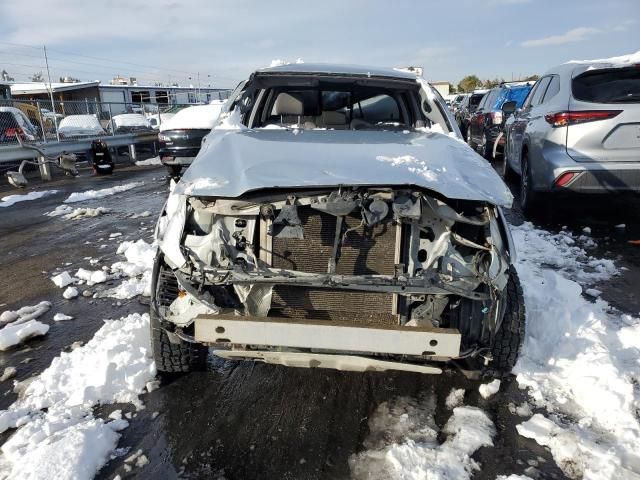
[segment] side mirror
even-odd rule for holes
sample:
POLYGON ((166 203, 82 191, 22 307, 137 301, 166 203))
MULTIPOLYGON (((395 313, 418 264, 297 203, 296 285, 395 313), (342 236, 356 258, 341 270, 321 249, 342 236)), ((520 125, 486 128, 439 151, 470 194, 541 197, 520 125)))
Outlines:
POLYGON ((507 117, 510 115, 514 114, 516 110, 516 102, 514 101, 508 101, 503 104, 502 109, 503 114, 507 117))

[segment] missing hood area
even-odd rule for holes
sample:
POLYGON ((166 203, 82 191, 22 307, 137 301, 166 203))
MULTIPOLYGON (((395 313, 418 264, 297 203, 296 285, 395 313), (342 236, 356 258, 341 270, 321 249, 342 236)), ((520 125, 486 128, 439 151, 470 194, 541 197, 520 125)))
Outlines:
POLYGON ((319 191, 290 191, 264 194, 258 193, 238 199, 217 199, 193 197, 172 193, 158 225, 157 234, 164 258, 158 273, 157 289, 158 311, 164 319, 180 329, 191 325, 198 315, 232 314, 254 318, 289 318, 293 321, 310 320, 346 321, 377 326, 455 328, 475 331, 466 336, 470 342, 483 344, 497 329, 502 312, 500 299, 509 278, 509 247, 499 208, 484 202, 442 200, 420 190, 388 187, 338 188, 319 191))

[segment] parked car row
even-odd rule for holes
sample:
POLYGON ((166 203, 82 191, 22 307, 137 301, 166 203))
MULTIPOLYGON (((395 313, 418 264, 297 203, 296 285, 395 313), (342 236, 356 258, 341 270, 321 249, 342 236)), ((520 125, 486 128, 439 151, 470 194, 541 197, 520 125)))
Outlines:
MULTIPOLYGON (((521 108, 516 108, 505 124, 506 145, 504 157, 504 177, 520 178, 520 202, 525 213, 536 213, 551 195, 561 193, 603 193, 640 192, 640 62, 614 61, 571 62, 551 69, 536 82, 521 108)), ((514 104, 503 105, 508 110, 513 109, 514 104)))
MULTIPOLYGON (((490 90, 481 98, 480 102, 468 119, 465 133, 468 144, 484 157, 492 160, 494 143, 503 130, 507 115, 503 111, 503 106, 509 102, 513 102, 510 113, 514 112, 516 108, 521 108, 532 87, 535 82, 512 82, 504 83, 497 87, 490 90)), ((500 141, 504 144, 504 136, 500 141)))

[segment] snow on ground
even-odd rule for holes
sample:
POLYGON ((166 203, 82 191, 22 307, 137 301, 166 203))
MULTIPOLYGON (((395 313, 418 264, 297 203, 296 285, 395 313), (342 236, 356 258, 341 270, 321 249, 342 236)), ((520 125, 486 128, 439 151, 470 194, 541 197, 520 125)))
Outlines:
POLYGON ((448 395, 445 400, 445 404, 447 408, 452 409, 458 406, 462 405, 464 399, 465 391, 464 389, 457 389, 453 388, 448 395))
POLYGON ((76 280, 66 271, 65 271, 51 278, 55 285, 61 288, 65 287, 70 284, 74 282, 76 280))
POLYGON ((617 274, 618 270, 612 260, 594 258, 588 254, 584 247, 595 247, 595 242, 590 238, 576 235, 568 231, 564 230, 558 233, 554 233, 534 228, 531 223, 527 222, 520 226, 512 226, 511 229, 517 252, 522 261, 529 265, 538 265, 545 270, 556 271, 564 277, 583 284, 606 280, 617 274))
POLYGON ((117 254, 124 256, 126 260, 112 264, 111 271, 115 274, 120 274, 128 277, 120 285, 102 293, 102 296, 107 296, 119 299, 128 299, 138 295, 150 296, 151 273, 153 266, 154 258, 157 250, 155 244, 148 244, 144 240, 140 239, 134 242, 130 241, 122 242, 118 248, 117 254))
POLYGON ((89 217, 95 217, 103 214, 110 213, 108 209, 103 207, 91 208, 74 208, 70 206, 66 205, 60 205, 52 211, 44 214, 47 216, 55 217, 58 216, 62 216, 66 219, 77 219, 89 217))
POLYGON ((57 190, 47 190, 43 191, 38 191, 30 192, 26 194, 18 194, 6 196, 0 199, 0 207, 8 207, 20 202, 25 201, 34 200, 50 195, 54 194, 58 192, 57 190))
POLYGON ((91 286, 100 283, 106 282, 109 278, 106 272, 102 270, 98 270, 92 271, 81 268, 76 272, 76 276, 78 279, 86 281, 87 285, 91 286))
POLYGON ((486 399, 497 393, 499 390, 501 382, 498 378, 486 384, 481 384, 479 387, 479 393, 481 394, 482 398, 486 399))
POLYGON ((6 326, 0 330, 0 351, 4 351, 19 344, 28 339, 33 337, 45 335, 49 331, 49 326, 36 320, 29 320, 25 322, 15 322, 6 326))
POLYGON ((138 166, 147 166, 158 165, 162 165, 162 163, 159 156, 158 156, 147 159, 135 161, 137 162, 134 163, 138 166))
POLYGON ((73 203, 88 200, 97 199, 123 192, 143 185, 145 182, 133 182, 99 190, 90 190, 82 192, 73 192, 63 203, 73 203))
POLYGON ((535 406, 547 408, 548 418, 538 414, 518 427, 521 434, 549 447, 556 461, 569 477, 590 479, 625 479, 640 478, 640 426, 637 413, 640 397, 637 386, 640 381, 640 319, 618 313, 601 299, 585 298, 582 285, 597 281, 603 281, 618 273, 612 261, 591 258, 578 244, 580 240, 570 233, 551 234, 526 223, 519 227, 513 227, 513 234, 518 256, 517 268, 523 287, 527 312, 527 333, 521 357, 514 371, 520 386, 527 389, 535 406))
POLYGON ((402 397, 380 404, 369 420, 369 435, 364 442, 366 450, 351 457, 349 463, 353 479, 381 480, 398 479, 408 480, 419 479, 439 480, 452 479, 460 480, 469 479, 480 467, 471 457, 476 450, 483 446, 492 446, 495 428, 492 422, 482 410, 473 407, 463 406, 454 408, 452 413, 442 431, 447 437, 443 444, 438 441, 439 432, 434 417, 436 401, 434 394, 427 394, 418 399, 402 397))
POLYGON ((47 301, 42 301, 36 305, 23 307, 16 311, 7 310, 0 314, 0 324, 4 324, 8 323, 17 324, 23 323, 37 318, 48 311, 51 307, 51 303, 47 301))
POLYGON ((87 344, 68 353, 62 352, 49 367, 25 387, 19 399, 7 410, 0 412, 0 432, 16 427, 18 429, 0 449, 0 478, 52 479, 89 480, 108 461, 118 442, 118 431, 129 426, 126 420, 118 419, 107 422, 93 417, 92 408, 99 403, 129 402, 142 407, 138 397, 155 376, 155 365, 150 355, 149 315, 132 314, 120 319, 107 321, 87 344))

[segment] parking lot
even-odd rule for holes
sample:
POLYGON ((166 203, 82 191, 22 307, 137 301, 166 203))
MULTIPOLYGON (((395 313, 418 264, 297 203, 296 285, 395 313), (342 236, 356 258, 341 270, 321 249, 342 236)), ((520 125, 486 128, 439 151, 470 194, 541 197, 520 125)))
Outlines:
MULTIPOLYGON (((179 377, 164 376, 160 387, 141 396, 144 408, 118 403, 95 406, 93 416, 109 420, 109 413, 120 409, 131 425, 120 432, 117 455, 98 473, 98 478, 259 478, 321 479, 330 478, 385 478, 365 465, 377 465, 374 447, 419 440, 425 435, 423 422, 433 426, 439 439, 450 412, 447 399, 453 389, 464 389, 464 405, 478 407, 487 414, 495 426, 494 446, 483 446, 472 453, 478 469, 472 468, 473 478, 492 479, 501 474, 525 474, 535 479, 568 478, 566 464, 561 469, 549 450, 515 430, 525 415, 545 411, 535 405, 513 377, 503 380, 498 393, 485 399, 478 392, 485 379, 469 379, 453 368, 438 376, 391 372, 355 373, 318 369, 297 369, 249 362, 239 363, 210 358, 207 371, 179 377), (377 427, 370 422, 382 404, 390 408, 388 424, 377 427)), ((97 265, 108 265, 121 258, 115 253, 121 242, 142 239, 151 243, 154 224, 169 189, 163 168, 128 167, 117 169, 113 177, 60 178, 39 188, 58 191, 39 199, 23 202, 1 212, 0 236, 2 281, 0 310, 13 310, 42 301, 52 301, 52 308, 39 319, 52 327, 46 336, 29 341, 20 348, 0 353, 1 367, 16 366, 15 381, 22 382, 42 372, 60 352, 70 351, 77 342, 88 342, 105 320, 148 311, 148 302, 144 296, 127 299, 80 297, 67 301, 49 278, 61 270, 95 269, 90 259, 98 259, 97 265), (138 186, 108 197, 82 202, 84 208, 107 207, 107 214, 74 220, 45 216, 73 192, 104 189, 135 182, 138 186), (57 311, 75 317, 70 322, 51 321, 57 311)), ((578 237, 590 229, 589 256, 613 260, 621 273, 606 281, 584 285, 601 291, 600 297, 620 312, 637 315, 640 305, 636 286, 640 278, 640 249, 627 241, 640 238, 638 199, 618 199, 576 207, 576 203, 559 204, 543 227, 548 232, 571 231, 578 237)), ((7 409, 18 397, 12 380, 1 383, 0 409, 7 409)), ((95 293, 118 285, 115 279, 89 288, 95 293)), ((524 222, 516 208, 507 213, 513 226, 524 222)), ((2 186, 2 196, 9 188, 2 186)))

